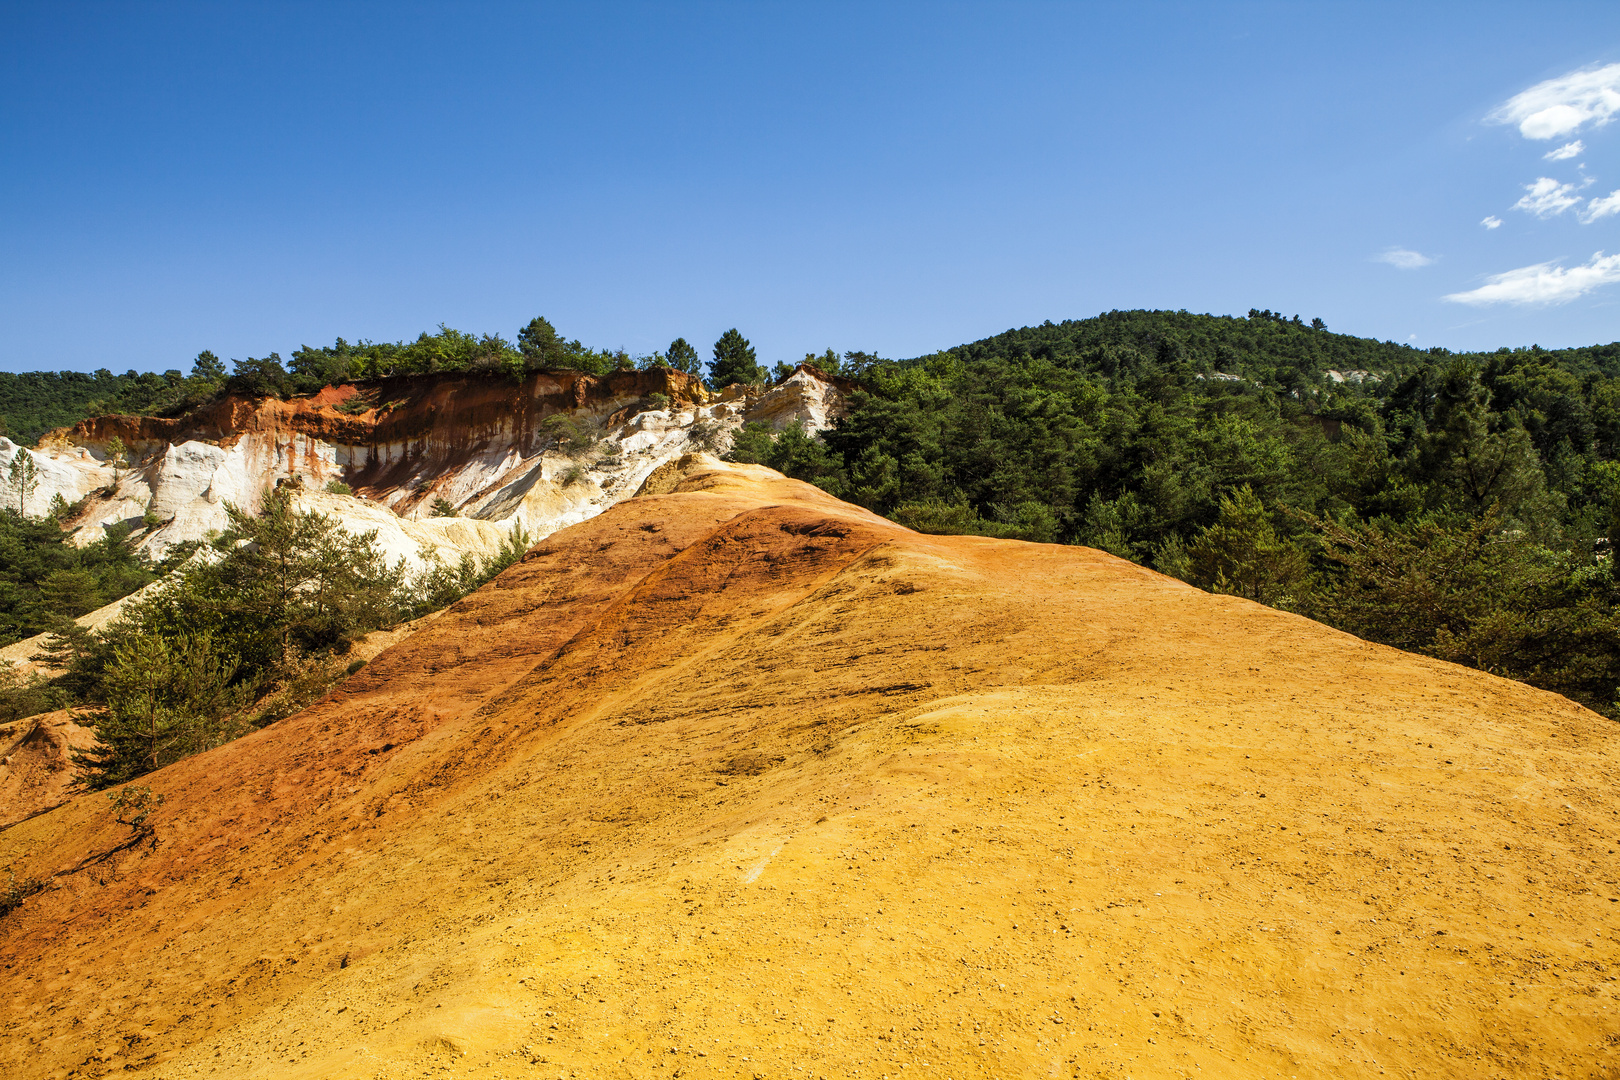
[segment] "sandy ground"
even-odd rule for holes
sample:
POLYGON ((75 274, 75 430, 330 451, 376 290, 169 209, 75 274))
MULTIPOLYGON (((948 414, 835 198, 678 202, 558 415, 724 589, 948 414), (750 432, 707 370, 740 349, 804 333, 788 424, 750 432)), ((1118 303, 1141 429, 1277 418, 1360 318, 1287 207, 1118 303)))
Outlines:
POLYGON ((1555 695, 1363 642, 1285 613, 1203 593, 1090 549, 916 535, 758 468, 690 476, 674 493, 636 499, 547 539, 522 562, 374 661, 310 711, 147 778, 166 797, 153 840, 115 852, 128 835, 88 796, 0 832, 0 859, 54 883, 0 923, 0 1076, 94 1076, 132 1068, 156 1077, 1067 1077, 1620 1076, 1615 726, 1555 695))
POLYGON ((94 730, 81 725, 74 710, 61 710, 6 723, 0 725, 0 828, 66 801, 76 781, 72 756, 75 751, 87 751, 96 744, 94 730))

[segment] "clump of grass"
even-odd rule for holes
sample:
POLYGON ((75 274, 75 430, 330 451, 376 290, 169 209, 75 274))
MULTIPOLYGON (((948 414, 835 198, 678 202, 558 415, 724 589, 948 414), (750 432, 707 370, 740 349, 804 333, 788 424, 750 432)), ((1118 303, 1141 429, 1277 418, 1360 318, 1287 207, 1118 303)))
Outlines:
POLYGON ((147 786, 129 785, 116 792, 109 792, 110 808, 115 820, 131 829, 133 836, 143 837, 151 833, 154 829, 148 820, 152 812, 165 803, 164 794, 154 792, 147 786))
POLYGON ((325 492, 337 495, 353 495, 352 488, 344 482, 337 480, 332 480, 327 483, 325 487, 325 492))
POLYGON ((688 438, 691 445, 698 450, 717 454, 724 448, 726 441, 724 428, 718 423, 707 419, 701 419, 694 422, 688 430, 688 438))
POLYGON ((19 879, 11 868, 7 867, 5 871, 7 879, 6 884, 0 888, 0 918, 20 907, 27 898, 40 892, 45 888, 45 881, 28 875, 19 879))

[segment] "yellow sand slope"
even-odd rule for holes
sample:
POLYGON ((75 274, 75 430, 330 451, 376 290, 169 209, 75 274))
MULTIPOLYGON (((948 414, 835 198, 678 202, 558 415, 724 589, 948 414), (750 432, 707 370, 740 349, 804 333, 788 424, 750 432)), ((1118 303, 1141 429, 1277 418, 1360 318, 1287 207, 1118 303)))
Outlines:
POLYGON ((112 853, 126 835, 92 796, 0 832, 0 862, 56 883, 0 923, 0 1076, 92 1076, 133 1067, 156 1077, 475 1077, 1612 1076, 1620 1044, 1615 727, 1561 698, 1494 677, 1368 644, 1291 615, 1203 593, 1090 549, 917 535, 762 469, 709 469, 549 538, 518 565, 382 656, 322 703, 265 731, 147 778, 165 796, 154 843, 112 853))

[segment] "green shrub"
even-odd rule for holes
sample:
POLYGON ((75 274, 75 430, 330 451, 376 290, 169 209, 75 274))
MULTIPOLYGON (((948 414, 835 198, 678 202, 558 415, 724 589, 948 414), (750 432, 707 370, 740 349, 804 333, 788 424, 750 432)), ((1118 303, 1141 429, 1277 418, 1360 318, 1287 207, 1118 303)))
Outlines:
POLYGON ((165 803, 165 795, 154 792, 147 786, 129 785, 116 792, 108 792, 110 811, 117 822, 129 828, 135 838, 151 835, 153 829, 149 820, 151 814, 165 803))
POLYGON ((324 490, 328 493, 336 495, 353 495, 353 490, 349 485, 339 480, 334 479, 326 484, 324 490))
POLYGON ((1186 548, 1186 572, 1188 581, 1214 592, 1235 595, 1285 609, 1297 609, 1305 599, 1311 583, 1308 557, 1300 546, 1277 532, 1266 509, 1247 484, 1231 495, 1221 498, 1218 521, 1200 531, 1186 548))
POLYGON ((718 422, 707 419, 696 419, 688 429, 688 440, 694 450, 711 453, 719 453, 725 442, 725 433, 723 428, 718 422))
POLYGON ((18 878, 11 867, 7 867, 5 871, 7 879, 6 885, 0 888, 0 918, 20 907, 27 898, 44 890, 46 882, 38 878, 30 876, 18 878))
POLYGON ((92 788, 113 785, 221 743, 303 706, 337 673, 325 658, 354 636, 399 620, 413 600, 401 565, 389 566, 376 546, 374 533, 355 537, 328 516, 296 511, 291 487, 265 491, 258 515, 226 504, 230 527, 212 542, 218 558, 186 562, 173 571, 162 588, 132 604, 71 664, 63 682, 102 710, 95 723, 101 746, 78 759, 92 788), (269 695, 256 714, 252 704, 262 694, 269 695))
POLYGON ((846 494, 846 478, 841 462, 830 452, 820 437, 810 433, 806 424, 791 424, 776 433, 767 425, 751 421, 735 434, 730 450, 724 455, 726 460, 767 465, 792 478, 815 484, 840 497, 846 494))
POLYGON ((107 704, 95 724, 99 745, 75 758, 91 775, 91 787, 106 787, 124 782, 201 751, 227 742, 249 729, 244 715, 260 680, 244 676, 242 661, 209 633, 168 636, 157 634, 130 634, 114 645, 98 686, 107 704))
POLYGON ((557 413, 545 418, 540 425, 541 433, 548 437, 552 448, 576 458, 584 456, 594 448, 600 439, 600 434, 587 423, 565 413, 557 413))
POLYGON ((776 433, 770 425, 756 421, 749 421, 735 435, 730 449, 725 456, 725 460, 742 463, 768 464, 776 441, 776 433))
POLYGON ((23 675, 11 661, 0 661, 0 723, 22 719, 69 706, 71 698, 64 688, 57 686, 35 670, 23 675))

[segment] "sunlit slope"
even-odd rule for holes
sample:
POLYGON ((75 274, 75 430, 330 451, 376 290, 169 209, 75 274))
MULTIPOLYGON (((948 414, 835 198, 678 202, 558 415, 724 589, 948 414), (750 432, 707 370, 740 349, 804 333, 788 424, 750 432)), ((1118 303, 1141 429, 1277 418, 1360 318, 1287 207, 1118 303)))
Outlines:
MULTIPOLYGON (((98 1075, 135 1065, 158 1077, 659 1076, 1095 1076, 1608 1075, 1618 1048, 1614 727, 1558 696, 1366 643, 1302 619, 1192 589, 1092 550, 915 534, 760 468, 700 470, 671 494, 634 499, 556 535, 302 715, 148 778, 165 795, 155 842, 69 874, 0 923, 0 1076, 98 1075)), ((116 846, 125 834, 90 796, 0 833, 0 861, 43 876, 116 846)))

